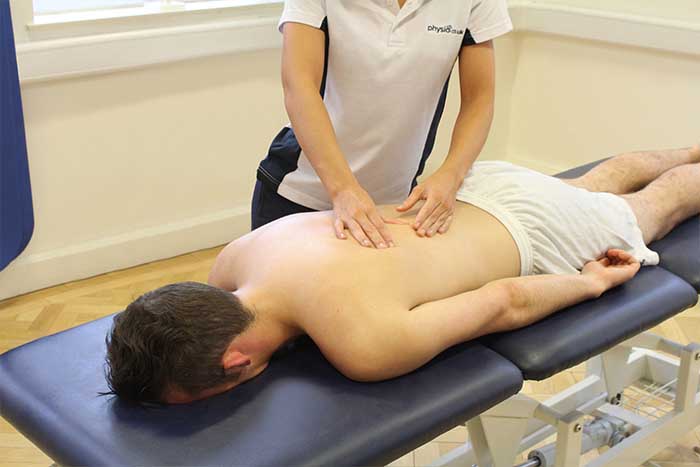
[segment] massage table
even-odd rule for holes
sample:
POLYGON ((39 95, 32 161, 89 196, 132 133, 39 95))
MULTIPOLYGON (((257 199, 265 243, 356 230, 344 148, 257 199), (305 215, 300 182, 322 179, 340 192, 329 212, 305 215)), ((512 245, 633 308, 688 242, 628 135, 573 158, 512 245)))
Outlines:
MULTIPOLYGON (((698 380, 700 373, 700 345, 681 345, 644 331, 696 304, 700 288, 700 216, 689 220, 651 247, 660 253, 661 265, 643 268, 634 279, 594 300, 579 304, 517 331, 490 335, 449 349, 418 370, 401 377, 377 383, 356 383, 340 375, 323 357, 311 340, 304 338, 274 357, 265 373, 230 392, 187 405, 146 408, 131 407, 114 398, 96 395, 107 388, 104 376, 105 336, 112 322, 113 315, 18 347, 0 356, 0 414, 58 464, 65 466, 209 466, 384 465, 458 425, 467 424, 471 440, 436 461, 435 466, 512 466, 518 453, 530 453, 525 466, 577 466, 582 452, 611 445, 591 466, 628 466, 638 465, 700 423, 698 380), (586 378, 543 403, 519 393, 525 380, 541 380, 586 361, 586 378), (625 407, 628 389, 642 383, 668 406, 652 418, 625 407), (555 433, 556 442, 532 449, 555 433)), ((582 174, 600 161, 560 174, 567 179, 582 174)))

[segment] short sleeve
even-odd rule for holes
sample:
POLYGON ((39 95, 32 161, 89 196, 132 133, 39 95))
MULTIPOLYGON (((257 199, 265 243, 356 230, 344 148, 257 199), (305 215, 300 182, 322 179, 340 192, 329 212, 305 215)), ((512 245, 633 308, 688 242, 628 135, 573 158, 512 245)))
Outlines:
POLYGON ((465 34, 463 45, 468 45, 485 42, 512 30, 513 26, 508 11, 506 0, 474 0, 471 10, 468 25, 468 29, 465 34))
POLYGON ((326 0, 285 0, 283 12, 278 25, 278 29, 282 32, 282 26, 287 22, 296 22, 306 24, 316 28, 320 28, 326 16, 326 0))

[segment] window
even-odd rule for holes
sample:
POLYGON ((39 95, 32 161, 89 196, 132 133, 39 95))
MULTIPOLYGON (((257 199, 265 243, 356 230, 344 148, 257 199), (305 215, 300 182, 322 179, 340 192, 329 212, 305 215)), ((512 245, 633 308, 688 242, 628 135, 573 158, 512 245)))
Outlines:
POLYGON ((50 14, 102 9, 109 9, 127 7, 133 7, 144 6, 146 0, 33 0, 35 14, 50 14))
MULTIPOLYGON (((222 10, 240 7, 262 6, 272 4, 282 4, 282 0, 35 0, 27 3, 32 7, 33 25, 39 25, 67 23, 78 21, 100 20, 112 18, 126 18, 140 16, 149 16, 160 13, 180 12, 184 13, 222 10)), ((13 0, 17 2, 23 2, 27 0, 13 0)))
POLYGON ((22 82, 36 81, 127 69, 209 56, 276 48, 280 46, 281 38, 276 28, 283 6, 282 0, 10 0, 22 82))

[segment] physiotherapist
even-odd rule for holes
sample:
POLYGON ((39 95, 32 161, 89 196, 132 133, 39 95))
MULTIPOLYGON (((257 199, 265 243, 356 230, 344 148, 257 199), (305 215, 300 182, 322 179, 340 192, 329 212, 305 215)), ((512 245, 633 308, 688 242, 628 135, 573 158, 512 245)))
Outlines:
POLYGON ((252 229, 289 214, 333 209, 335 236, 347 239, 346 229, 363 246, 381 248, 393 246, 391 234, 375 205, 400 204, 396 209, 402 213, 424 199, 413 226, 418 235, 430 237, 448 231, 456 201, 457 190, 484 145, 494 114, 495 63, 492 39, 512 30, 505 0, 286 0, 279 27, 283 34, 282 75, 286 109, 291 122, 275 138, 265 159, 259 164, 252 204, 252 229), (449 151, 440 168, 418 185, 417 181, 431 152, 444 107, 449 77, 458 58, 460 79, 461 107, 453 129, 449 151))

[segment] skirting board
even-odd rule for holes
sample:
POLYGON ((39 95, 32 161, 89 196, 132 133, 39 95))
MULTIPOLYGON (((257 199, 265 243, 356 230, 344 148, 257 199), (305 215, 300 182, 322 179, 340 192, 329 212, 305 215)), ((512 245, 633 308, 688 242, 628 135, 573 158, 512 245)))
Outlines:
POLYGON ((250 205, 243 205, 235 208, 177 222, 134 231, 119 235, 100 239, 46 252, 21 256, 0 273, 0 300, 48 287, 146 263, 225 244, 249 231, 250 227, 250 205))

